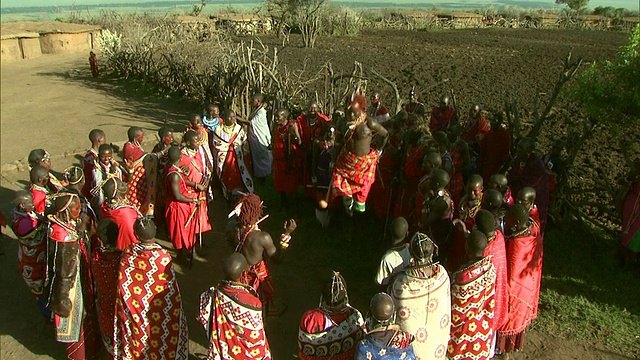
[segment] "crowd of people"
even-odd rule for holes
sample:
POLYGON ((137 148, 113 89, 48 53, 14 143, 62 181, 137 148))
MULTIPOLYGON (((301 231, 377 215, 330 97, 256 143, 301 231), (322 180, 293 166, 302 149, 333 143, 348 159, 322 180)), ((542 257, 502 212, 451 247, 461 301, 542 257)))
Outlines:
MULTIPOLYGON (((475 103, 463 117, 447 95, 429 113, 413 91, 402 111, 392 116, 374 91, 370 106, 357 88, 343 110, 327 117, 313 100, 300 115, 293 118, 288 109, 271 109, 260 93, 252 96, 252 111, 246 119, 210 103, 202 115, 193 115, 179 137, 167 126, 158 131, 159 142, 150 153, 143 148, 144 129, 130 127, 121 162, 113 159, 119 148, 107 143, 105 132, 96 128, 89 133, 91 145, 81 165, 67 168, 59 178, 52 170, 50 155, 42 148, 29 153, 29 190, 16 192, 12 227, 19 240, 19 269, 43 316, 52 321, 58 342, 65 343, 68 359, 91 359, 105 349, 111 359, 188 359, 188 330, 171 254, 155 242, 157 228, 164 229, 176 253, 176 261, 190 268, 195 248, 202 246, 202 234, 212 229, 207 210, 217 192, 226 199, 230 212, 225 234, 235 251, 223 263, 224 280, 201 295, 199 317, 209 340, 208 359, 271 359, 271 354, 264 326, 264 316, 281 313, 273 301, 275 290, 266 259, 278 263, 291 243, 302 192, 317 204, 316 215, 325 227, 331 211, 352 220, 369 207, 384 224, 393 245, 383 256, 375 280, 383 291, 373 296, 365 316, 350 304, 345 277, 335 271, 323 286, 319 307, 303 313, 298 334, 299 359, 489 359, 523 349, 526 329, 537 316, 543 257, 543 242, 550 201, 557 179, 563 175, 562 143, 558 141, 547 155, 537 156, 534 138, 519 138, 512 155, 512 138, 499 112, 487 120, 480 105, 475 103), (296 215, 285 222, 279 240, 259 227, 268 216, 257 192, 267 191, 265 178, 272 175, 282 206, 296 215)), ((623 238, 630 259, 640 250, 639 185, 640 163, 636 162, 633 173, 624 179, 631 187, 626 197, 623 238)))

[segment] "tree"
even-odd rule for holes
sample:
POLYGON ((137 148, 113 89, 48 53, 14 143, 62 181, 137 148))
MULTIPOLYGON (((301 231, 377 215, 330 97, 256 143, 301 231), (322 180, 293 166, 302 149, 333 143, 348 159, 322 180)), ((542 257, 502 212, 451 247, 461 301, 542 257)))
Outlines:
POLYGON ((569 89, 569 96, 583 105, 588 115, 592 118, 614 125, 627 124, 631 121, 638 121, 640 114, 640 24, 637 24, 630 34, 628 43, 622 47, 615 58, 611 61, 605 61, 601 63, 593 62, 577 79, 577 83, 569 89))
POLYGON ((590 0, 556 0, 555 2, 556 4, 567 5, 570 9, 574 11, 579 12, 584 9, 587 5, 589 1, 590 0))
POLYGON ((301 31, 304 47, 308 47, 313 48, 317 38, 320 34, 321 30, 321 17, 329 2, 328 0, 264 0, 267 10, 277 24, 277 35, 280 36, 286 27, 296 27, 301 31))

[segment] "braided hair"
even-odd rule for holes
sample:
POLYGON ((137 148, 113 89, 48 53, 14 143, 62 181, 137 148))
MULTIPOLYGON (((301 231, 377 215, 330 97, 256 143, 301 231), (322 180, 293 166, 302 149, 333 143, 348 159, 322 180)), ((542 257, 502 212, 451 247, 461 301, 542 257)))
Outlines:
POLYGON ((320 303, 320 307, 327 311, 331 311, 336 308, 342 308, 347 306, 349 301, 348 298, 346 281, 340 273, 334 271, 331 280, 326 283, 323 290, 320 303))
POLYGON ((80 183, 84 178, 84 175, 83 171, 80 167, 76 166, 71 166, 64 171, 64 177, 70 185, 76 185, 80 183))
POLYGON ((248 194, 240 199, 239 204, 242 204, 241 210, 238 216, 238 220, 241 227, 246 228, 250 227, 256 224, 256 223, 262 215, 263 211, 263 207, 262 202, 259 196, 255 194, 248 194))
POLYGON ((427 235, 423 233, 417 232, 411 240, 409 251, 419 265, 429 265, 433 263, 433 257, 435 252, 437 255, 437 246, 427 235))

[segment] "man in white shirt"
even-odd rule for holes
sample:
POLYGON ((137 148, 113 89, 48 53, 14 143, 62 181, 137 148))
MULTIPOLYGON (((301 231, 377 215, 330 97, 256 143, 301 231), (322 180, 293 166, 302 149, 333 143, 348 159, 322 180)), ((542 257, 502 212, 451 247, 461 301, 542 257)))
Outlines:
POLYGON ((383 285, 388 285, 395 275, 405 269, 409 264, 411 257, 406 239, 408 232, 408 224, 405 218, 401 217, 397 217, 391 224, 391 238, 392 246, 383 256, 375 279, 378 284, 383 285))

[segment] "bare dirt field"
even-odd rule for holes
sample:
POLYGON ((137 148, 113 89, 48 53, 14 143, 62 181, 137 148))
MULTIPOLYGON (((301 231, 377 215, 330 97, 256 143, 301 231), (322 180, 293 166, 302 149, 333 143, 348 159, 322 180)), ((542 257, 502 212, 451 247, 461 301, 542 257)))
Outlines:
MULTIPOLYGON (((561 62, 569 50, 588 61, 611 58, 626 39, 626 34, 614 32, 588 32, 502 29, 425 32, 387 31, 373 32, 354 37, 320 39, 315 49, 301 49, 291 45, 279 50, 282 61, 290 67, 301 67, 306 57, 311 69, 320 69, 320 65, 331 59, 336 71, 350 71, 354 59, 374 68, 397 83, 405 96, 412 84, 419 91, 442 79, 449 79, 448 83, 421 94, 424 101, 432 105, 445 90, 454 89, 462 111, 478 99, 488 110, 501 108, 504 94, 518 95, 522 109, 530 109, 535 92, 549 93, 561 68, 561 62)), ((89 145, 87 135, 90 129, 98 127, 104 129, 110 142, 126 141, 126 128, 135 125, 148 129, 147 139, 165 122, 178 129, 190 113, 200 111, 200 105, 138 93, 144 90, 130 84, 124 89, 119 82, 111 79, 91 79, 86 54, 46 56, 37 59, 1 65, 1 156, 0 209, 7 217, 10 213, 11 192, 26 185, 27 175, 22 159, 34 148, 45 148, 53 154, 53 169, 60 171, 77 160, 73 155, 89 145)), ((302 312, 318 305, 320 286, 333 270, 342 271, 348 283, 351 303, 365 314, 371 296, 379 290, 372 280, 378 262, 386 247, 380 224, 363 228, 354 242, 347 244, 343 241, 339 224, 319 240, 296 235, 283 263, 272 265, 278 303, 289 307, 281 317, 266 319, 267 332, 275 359, 295 359, 298 322, 302 312)), ((17 271, 16 241, 5 236, 0 241, 0 282, 3 288, 0 300, 0 359, 64 359, 64 347, 54 341, 53 329, 41 319, 34 302, 17 271)), ((190 270, 177 268, 184 309, 189 320, 192 359, 202 358, 207 342, 204 332, 196 319, 199 294, 221 278, 221 260, 231 251, 222 238, 226 205, 218 199, 210 212, 214 230, 205 235, 206 250, 190 270)), ((570 341, 539 332, 533 326, 528 335, 524 352, 513 357, 520 359, 632 359, 626 354, 619 354, 598 344, 570 341)), ((267 210, 271 215, 264 228, 276 237, 286 214, 280 211, 272 191, 265 191, 267 210)), ((306 201, 302 206, 299 228, 308 232, 321 230, 313 217, 313 205, 306 201)), ((281 42, 273 37, 263 37, 264 44, 276 46, 281 42)), ((152 140, 147 140, 146 149, 152 148, 152 140)), ((373 224, 367 217, 361 224, 373 224)))

